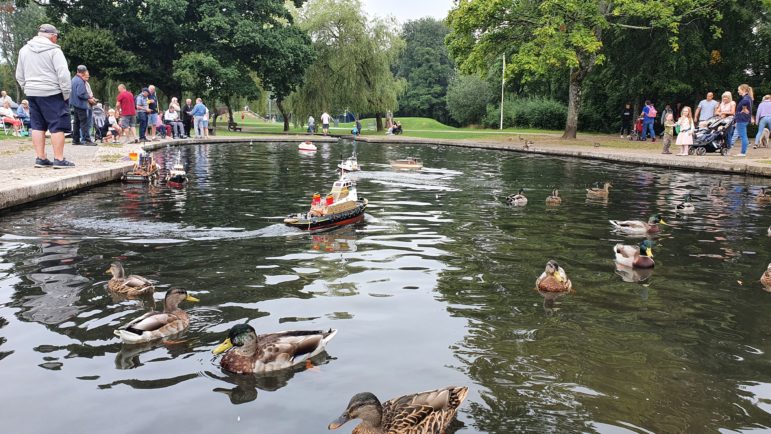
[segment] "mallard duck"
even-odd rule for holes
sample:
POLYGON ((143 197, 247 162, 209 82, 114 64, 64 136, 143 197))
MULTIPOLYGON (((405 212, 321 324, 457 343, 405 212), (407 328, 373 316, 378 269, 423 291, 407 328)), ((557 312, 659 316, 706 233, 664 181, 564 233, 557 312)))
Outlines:
POLYGON ((685 195, 684 200, 680 203, 676 205, 675 210, 676 213, 691 213, 695 211, 695 207, 691 201, 691 194, 689 193, 685 195))
POLYGON ((149 280, 141 276, 135 275, 125 276, 124 268, 120 262, 114 262, 106 272, 111 273, 113 277, 109 281, 107 285, 108 289, 112 292, 130 297, 134 297, 153 294, 155 290, 153 283, 149 280))
POLYGON ((187 328, 189 324, 189 319, 187 313, 178 307, 178 304, 184 300, 198 303, 198 299, 188 294, 184 289, 175 288, 167 291, 164 300, 164 308, 163 312, 152 311, 145 314, 113 332, 126 343, 137 343, 146 342, 157 339, 176 334, 187 328))
POLYGON ((630 234, 650 234, 659 232, 660 230, 659 224, 667 224, 661 217, 660 214, 655 214, 649 218, 648 222, 632 220, 624 221, 608 220, 614 228, 622 232, 630 234))
POLYGON ((609 196, 609 189, 613 185, 609 182, 605 182, 603 188, 596 186, 592 188, 586 190, 587 196, 591 197, 602 198, 609 196))
POLYGON ((328 425, 328 430, 336 429, 352 419, 361 419, 362 422, 353 429, 352 434, 428 434, 443 433, 454 418, 458 408, 467 396, 468 391, 467 387, 450 386, 445 388, 408 395, 392 399, 381 404, 377 397, 369 392, 359 393, 353 396, 343 414, 328 425))
POLYGON ((771 292, 771 264, 770 262, 767 268, 767 269, 761 277, 760 281, 763 285, 767 291, 771 292))
POLYGON ((572 282, 568 279, 564 270, 555 260, 549 260, 546 265, 545 270, 538 278, 536 281, 536 286, 539 291, 548 292, 558 292, 560 293, 572 291, 572 282))
POLYGON ((763 187, 756 197, 756 202, 761 203, 771 203, 771 194, 770 194, 765 190, 767 189, 763 187))
POLYGON ((231 372, 241 374, 265 373, 288 368, 303 363, 308 359, 324 351, 326 345, 337 333, 336 329, 309 331, 287 331, 257 335, 253 327, 247 324, 237 324, 231 328, 228 338, 212 351, 215 355, 226 352, 222 358, 220 364, 223 368, 231 372))
POLYGON ((726 193, 726 188, 722 186, 722 182, 723 181, 719 180, 717 185, 712 187, 710 190, 710 194, 715 195, 721 195, 726 193))
POLYGON ((551 195, 546 198, 546 204, 549 205, 554 206, 559 205, 563 202, 560 196, 559 197, 559 192, 556 188, 552 190, 551 195))
POLYGON ((506 200, 509 205, 516 206, 525 206, 527 203, 527 199, 524 195, 524 190, 520 187, 518 194, 512 195, 507 196, 506 200))
POLYGON ((616 244, 614 248, 615 257, 615 261, 620 264, 628 267, 645 269, 654 267, 654 263, 652 249, 652 242, 646 239, 641 242, 639 246, 616 244))

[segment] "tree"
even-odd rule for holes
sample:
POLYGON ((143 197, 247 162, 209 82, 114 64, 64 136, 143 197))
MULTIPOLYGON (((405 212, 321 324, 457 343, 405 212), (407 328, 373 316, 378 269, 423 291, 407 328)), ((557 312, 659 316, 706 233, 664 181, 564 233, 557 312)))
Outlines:
POLYGON ((462 125, 478 124, 486 114, 487 103, 492 99, 493 93, 488 83, 480 78, 476 75, 458 75, 451 80, 447 93, 446 102, 449 113, 453 118, 462 125))
MULTIPOLYGON (((35 3, 24 5, 15 5, 14 2, 8 1, 0 4, 0 50, 4 62, 9 65, 11 71, 15 72, 19 50, 25 45, 27 41, 37 34, 37 28, 45 21, 45 12, 42 6, 35 3)), ((21 90, 14 78, 15 93, 17 101, 21 99, 21 90)))
POLYGON ((446 102, 447 87, 453 75, 454 65, 449 56, 444 40, 449 31, 445 24, 433 18, 423 18, 415 21, 408 21, 403 27, 401 36, 405 43, 405 48, 396 65, 396 76, 406 80, 406 92, 399 100, 399 114, 403 116, 410 116, 429 117, 444 123, 448 123, 449 117, 446 102))
MULTIPOLYGON (((212 100, 219 97, 228 109, 229 119, 233 119, 231 99, 234 95, 247 98, 253 98, 259 96, 260 92, 248 68, 238 62, 228 66, 224 66, 210 54, 194 52, 185 54, 174 63, 174 78, 180 82, 188 91, 206 100, 212 100)), ((218 116, 217 110, 212 110, 213 120, 213 127, 216 127, 216 120, 218 116)))
POLYGON ((399 38, 392 22, 381 20, 368 20, 358 0, 312 0, 296 12, 298 25, 310 35, 317 54, 317 59, 307 70, 304 77, 305 84, 291 97, 291 104, 296 113, 302 117, 327 111, 351 110, 357 113, 374 113, 377 119, 378 130, 382 131, 382 116, 389 110, 398 109, 397 96, 404 90, 404 81, 394 77, 391 67, 403 46, 403 41, 399 38))
POLYGON ((575 138, 584 84, 596 66, 604 61, 603 46, 609 29, 622 29, 628 31, 655 30, 666 32, 670 49, 677 51, 680 28, 688 22, 701 16, 708 16, 716 20, 720 18, 717 0, 625 0, 613 2, 606 0, 503 0, 493 3, 483 0, 459 0, 447 19, 452 31, 447 39, 451 53, 464 71, 485 71, 488 64, 507 53, 510 58, 506 73, 521 73, 525 80, 549 74, 552 70, 567 68, 568 88, 568 114, 563 138, 575 138))

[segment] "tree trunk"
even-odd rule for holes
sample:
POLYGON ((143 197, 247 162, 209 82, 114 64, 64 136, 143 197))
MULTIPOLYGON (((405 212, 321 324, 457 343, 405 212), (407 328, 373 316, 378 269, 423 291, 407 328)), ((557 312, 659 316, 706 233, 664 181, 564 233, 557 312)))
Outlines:
POLYGON ((230 102, 230 98, 226 98, 224 101, 227 108, 229 122, 228 120, 229 125, 235 123, 235 121, 233 117, 233 113, 232 108, 230 102))
POLYGON ((379 132, 383 131, 383 124, 382 115, 381 113, 377 113, 376 115, 376 119, 377 131, 379 132))
POLYGON ((581 74, 571 69, 570 73, 569 94, 569 98, 567 116, 565 128, 562 139, 576 139, 577 134, 578 118, 581 100, 582 84, 581 74))
POLYGON ((283 131, 288 133, 289 129, 289 118, 285 110, 283 103, 283 98, 276 98, 276 105, 280 112, 283 118, 283 131))

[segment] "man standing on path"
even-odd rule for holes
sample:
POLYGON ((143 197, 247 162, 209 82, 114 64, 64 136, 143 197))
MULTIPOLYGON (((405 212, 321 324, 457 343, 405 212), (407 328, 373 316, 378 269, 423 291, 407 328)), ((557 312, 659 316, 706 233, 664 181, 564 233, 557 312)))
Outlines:
POLYGON ((204 128, 205 128, 203 122, 207 109, 203 103, 201 98, 196 98, 196 105, 192 109, 190 114, 193 116, 195 129, 195 138, 198 139, 205 137, 204 128))
POLYGON ((185 136, 190 137, 190 133, 192 125, 192 116, 190 113, 193 107, 192 104, 192 100, 188 98, 185 103, 181 110, 181 116, 182 122, 184 126, 185 136))
POLYGON ((324 112, 321 116, 321 118, 323 133, 325 136, 328 135, 329 131, 329 122, 331 118, 331 116, 326 112, 324 112))
POLYGON ((643 125, 641 138, 642 142, 646 140, 646 136, 649 132, 653 142, 655 142, 654 122, 656 118, 657 112, 653 104, 649 100, 645 100, 645 106, 641 114, 643 118, 643 125))
POLYGON ((147 142, 146 134, 148 123, 148 115, 150 111, 148 99, 149 89, 147 88, 143 88, 140 94, 136 98, 136 105, 137 121, 139 125, 139 142, 147 142))
POLYGON ((72 145, 84 145, 95 146, 96 144, 90 139, 89 124, 89 117, 90 105, 96 102, 88 92, 87 83, 88 71, 85 65, 79 65, 77 68, 77 75, 71 79, 71 89, 70 106, 73 110, 74 119, 72 135, 72 145))
POLYGON ((154 141, 158 140, 156 136, 156 126, 158 119, 158 115, 159 111, 158 102, 157 96, 155 90, 156 90, 154 85, 150 85, 148 88, 148 105, 149 109, 148 116, 148 123, 150 127, 151 135, 150 140, 154 141))
POLYGON ((30 104, 30 121, 32 133, 32 139, 36 155, 35 167, 53 167, 58 169, 71 167, 75 164, 66 160, 63 154, 66 133, 70 131, 70 117, 68 103, 71 91, 71 81, 67 62, 61 49, 56 43, 58 39, 58 31, 53 25, 44 24, 39 27, 37 36, 32 38, 19 52, 16 73, 16 80, 24 91, 30 104), (54 157, 53 163, 47 158, 45 150, 45 131, 50 131, 54 157))
POLYGON ((695 117, 699 123, 707 120, 711 118, 715 115, 715 111, 719 103, 713 99, 714 96, 712 92, 708 92, 705 99, 699 103, 695 113, 695 117))
POLYGON ((134 129, 136 125, 136 112, 135 99, 133 94, 127 90, 124 84, 119 84, 118 89, 119 93, 116 102, 116 106, 118 109, 118 113, 120 120, 120 126, 122 130, 122 134, 125 133, 127 143, 135 139, 134 129))

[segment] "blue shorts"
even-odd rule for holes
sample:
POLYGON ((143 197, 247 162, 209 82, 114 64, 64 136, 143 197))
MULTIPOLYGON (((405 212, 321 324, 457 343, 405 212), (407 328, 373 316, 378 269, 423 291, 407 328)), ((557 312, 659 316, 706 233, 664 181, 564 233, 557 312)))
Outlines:
POLYGON ((157 123, 158 118, 158 114, 156 113, 151 113, 153 114, 148 114, 148 125, 155 126, 157 123))
POLYGON ((53 133, 63 132, 68 134, 71 130, 71 122, 69 106, 61 94, 46 96, 28 96, 30 111, 30 129, 36 131, 49 131, 53 133))

